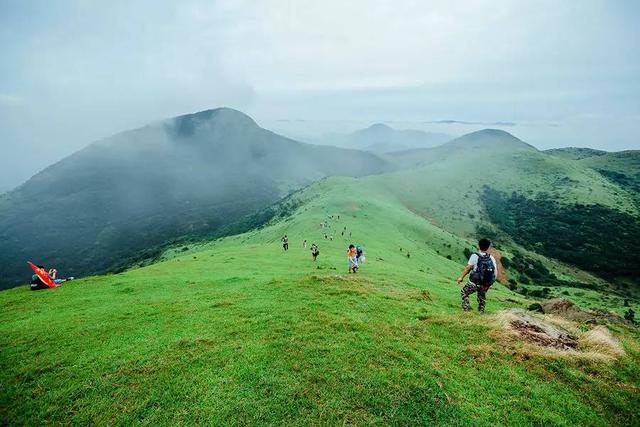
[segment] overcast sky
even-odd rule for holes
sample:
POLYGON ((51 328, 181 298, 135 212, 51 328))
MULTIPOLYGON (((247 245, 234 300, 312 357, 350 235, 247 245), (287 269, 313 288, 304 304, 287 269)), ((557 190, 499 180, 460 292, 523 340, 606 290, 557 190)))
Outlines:
POLYGON ((39 170, 99 138, 163 118, 225 105, 245 111, 266 127, 279 123, 286 130, 284 119, 312 121, 309 129, 340 127, 341 123, 395 122, 400 126, 457 133, 487 127, 501 127, 541 148, 573 145, 615 150, 640 148, 640 0, 544 0, 376 1, 372 0, 172 1, 58 1, 0 0, 0 191, 19 184, 39 170), (432 123, 443 120, 468 123, 432 123))

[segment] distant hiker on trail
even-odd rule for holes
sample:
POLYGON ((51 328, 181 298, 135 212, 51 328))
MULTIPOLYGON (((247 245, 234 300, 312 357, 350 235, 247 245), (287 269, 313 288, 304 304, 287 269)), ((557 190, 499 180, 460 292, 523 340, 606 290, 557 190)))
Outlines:
POLYGON ((307 245, 307 241, 305 238, 302 243, 303 248, 306 249, 307 245))
POLYGON ((288 250, 288 239, 287 235, 284 235, 281 240, 282 242, 283 249, 286 251, 288 250))
POLYGON ((491 244, 490 240, 484 238, 478 241, 478 252, 471 255, 467 264, 457 281, 458 284, 462 283, 465 277, 468 273, 473 272, 469 280, 461 290, 462 307, 465 312, 471 310, 468 296, 477 291, 478 309, 480 312, 484 312, 486 301, 486 293, 495 281, 498 273, 497 264, 493 256, 487 252, 491 244))
POLYGON ((359 243, 356 247, 356 259, 359 269, 359 265, 365 263, 366 261, 365 255, 364 254, 362 245, 359 245, 359 243))
POLYGON ((316 259, 320 252, 319 251, 318 246, 314 243, 312 243, 311 248, 311 252, 313 259, 313 261, 316 261, 316 259))
POLYGON ((349 273, 356 273, 358 268, 357 254, 357 250, 353 244, 350 244, 347 253, 348 263, 349 269, 349 273))

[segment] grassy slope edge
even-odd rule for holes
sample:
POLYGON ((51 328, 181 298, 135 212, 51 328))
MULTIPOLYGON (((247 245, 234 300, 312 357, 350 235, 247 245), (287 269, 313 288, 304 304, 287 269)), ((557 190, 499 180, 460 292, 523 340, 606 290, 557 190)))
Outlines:
MULTIPOLYGON (((514 425, 543 424, 638 425, 637 409, 640 404, 640 350, 637 331, 617 327, 628 356, 616 362, 539 356, 516 343, 505 344, 491 317, 459 312, 459 289, 451 282, 462 266, 446 256, 469 244, 408 210, 398 198, 375 179, 330 178, 313 185, 299 195, 301 203, 290 216, 264 228, 213 242, 184 252, 169 252, 163 262, 115 275, 91 277, 69 283, 53 291, 32 293, 23 287, 0 293, 0 413, 13 423, 142 423, 167 425, 179 423, 262 424, 379 424, 514 425), (368 260, 358 275, 347 275, 344 254, 348 242, 363 243, 368 260), (301 244, 302 239, 319 242, 321 253, 316 265, 301 244), (279 246, 279 237, 287 233, 292 247, 286 254, 279 246), (326 231, 334 240, 322 238, 326 231), (328 228, 318 226, 326 219, 328 228)), ((488 312, 529 303, 498 284, 489 294, 488 312)))

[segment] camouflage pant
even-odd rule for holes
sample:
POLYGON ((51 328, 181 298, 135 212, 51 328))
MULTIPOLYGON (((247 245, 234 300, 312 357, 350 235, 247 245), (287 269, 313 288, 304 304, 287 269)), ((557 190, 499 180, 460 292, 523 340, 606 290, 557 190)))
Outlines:
POLYGON ((478 284, 468 281, 461 291, 462 305, 463 310, 467 311, 471 310, 470 302, 469 301, 469 297, 472 293, 477 292, 478 308, 480 312, 484 311, 486 303, 486 290, 482 289, 478 284))

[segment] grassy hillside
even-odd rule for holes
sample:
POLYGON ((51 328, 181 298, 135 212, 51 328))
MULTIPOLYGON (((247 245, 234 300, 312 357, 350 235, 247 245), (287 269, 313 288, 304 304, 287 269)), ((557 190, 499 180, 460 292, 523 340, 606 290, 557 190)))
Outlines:
POLYGON ((243 217, 267 207, 289 192, 329 175, 359 176, 386 170, 385 162, 369 153, 303 144, 280 136, 261 128, 249 117, 237 111, 221 108, 178 117, 101 140, 49 167, 12 192, 0 196, 0 289, 20 283, 28 272, 25 261, 32 260, 39 264, 56 264, 74 276, 118 268, 132 258, 146 255, 147 248, 187 236, 218 236, 243 217))
POLYGON ((462 250, 472 245, 410 211, 391 185, 372 177, 362 179, 332 178, 319 182, 296 196, 299 203, 289 216, 259 230, 195 246, 175 247, 157 264, 116 275, 90 277, 66 284, 59 289, 34 293, 22 287, 0 293, 0 411, 11 424, 75 423, 80 424, 241 424, 548 425, 637 425, 640 400, 640 336, 635 329, 612 325, 627 354, 618 360, 543 352, 505 336, 494 314, 505 307, 525 307, 531 302, 497 284, 489 293, 488 315, 459 312, 459 287, 453 282, 462 267, 462 250), (364 244, 367 261, 357 275, 346 274, 345 248, 349 242, 364 244), (302 239, 319 242, 321 254, 316 264, 301 246, 302 239), (278 240, 285 232, 290 238, 290 251, 283 251, 278 240))
POLYGON ((632 194, 604 177, 596 171, 577 162, 566 160, 540 151, 507 133, 499 130, 485 130, 466 135, 434 149, 413 150, 393 155, 389 157, 404 169, 396 173, 394 179, 387 179, 386 175, 379 178, 380 184, 391 188, 402 198, 404 203, 415 209, 422 215, 453 231, 470 235, 475 232, 474 218, 480 215, 484 207, 481 197, 485 186, 507 193, 515 192, 534 199, 541 194, 549 194, 554 200, 568 204, 599 204, 630 214, 637 215, 639 211, 634 204, 632 194))
POLYGON ((589 148, 577 147, 565 147, 567 148, 562 148, 545 150, 545 152, 550 154, 554 156, 572 160, 579 160, 607 154, 606 151, 589 148))
POLYGON ((623 188, 627 191, 633 194, 636 205, 640 208, 640 150, 628 150, 630 151, 615 152, 594 156, 586 157, 580 160, 580 163, 595 170, 607 179, 623 188))
MULTIPOLYGON (((462 236, 474 236, 478 231, 498 237, 505 248, 523 247, 530 251, 576 265, 608 279, 616 275, 625 287, 628 281, 638 284, 637 276, 630 269, 620 267, 633 262, 634 247, 638 239, 638 207, 633 189, 614 181, 584 162, 588 160, 575 160, 540 151, 503 131, 485 130, 466 135, 437 148, 399 153, 388 157, 403 168, 397 172, 373 178, 379 185, 392 191, 406 207, 435 224, 462 236), (607 269, 601 269, 593 259, 593 255, 606 264, 607 269), (606 247, 609 243, 621 250, 616 251, 606 247), (498 197, 486 197, 496 193, 498 197)), ((608 156, 598 156, 593 159, 604 159, 608 156)))

